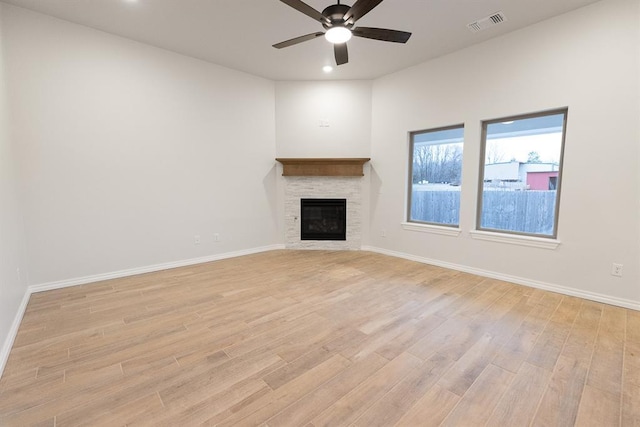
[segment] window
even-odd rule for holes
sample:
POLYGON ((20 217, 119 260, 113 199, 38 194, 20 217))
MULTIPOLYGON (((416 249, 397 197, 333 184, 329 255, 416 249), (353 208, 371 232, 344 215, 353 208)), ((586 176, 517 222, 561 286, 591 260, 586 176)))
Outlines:
POLYGON ((505 118, 483 122, 482 131, 482 146, 480 188, 478 215, 478 230, 484 230, 552 238, 557 237, 557 227, 562 168, 562 162, 567 113, 567 108, 548 112, 505 118))
POLYGON ((459 225, 460 192, 462 177, 463 134, 464 130, 463 125, 415 132, 410 132, 410 175, 408 221, 449 226, 455 226, 459 225))

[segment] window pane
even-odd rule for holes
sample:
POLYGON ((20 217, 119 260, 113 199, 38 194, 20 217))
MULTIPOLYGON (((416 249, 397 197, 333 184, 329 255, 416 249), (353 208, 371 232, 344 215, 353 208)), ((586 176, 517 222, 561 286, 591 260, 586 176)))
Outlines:
POLYGON ((411 175, 409 221, 429 223, 442 225, 457 226, 459 222, 460 194, 464 130, 463 125, 435 130, 415 132, 411 134, 411 175))
POLYGON ((558 193, 560 182, 566 110, 519 118, 513 118, 483 123, 484 147, 484 155, 480 213, 480 229, 518 233, 552 237, 556 236, 558 193))

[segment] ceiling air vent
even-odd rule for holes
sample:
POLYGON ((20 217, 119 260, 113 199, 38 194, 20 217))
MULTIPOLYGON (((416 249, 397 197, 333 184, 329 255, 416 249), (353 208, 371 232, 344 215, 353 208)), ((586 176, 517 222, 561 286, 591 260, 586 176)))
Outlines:
POLYGON ((503 12, 500 11, 489 16, 478 20, 471 23, 467 24, 467 26, 473 33, 478 32, 506 21, 506 17, 503 12))

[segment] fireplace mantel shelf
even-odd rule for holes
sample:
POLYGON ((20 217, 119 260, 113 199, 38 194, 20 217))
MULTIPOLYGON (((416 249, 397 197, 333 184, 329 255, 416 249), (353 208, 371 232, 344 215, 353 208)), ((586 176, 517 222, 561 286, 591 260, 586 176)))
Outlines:
POLYGON ((363 165, 371 159, 369 158, 276 158, 277 161, 283 164, 283 176, 364 176, 363 169, 363 165))

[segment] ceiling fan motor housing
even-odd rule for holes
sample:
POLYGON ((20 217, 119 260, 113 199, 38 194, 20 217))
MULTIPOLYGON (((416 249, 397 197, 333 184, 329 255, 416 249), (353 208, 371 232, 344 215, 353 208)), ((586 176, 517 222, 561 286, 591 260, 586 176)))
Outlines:
POLYGON ((327 40, 333 44, 334 53, 337 65, 347 64, 348 60, 348 52, 346 42, 353 36, 389 42, 406 43, 411 35, 409 32, 380 28, 358 27, 354 29, 354 24, 361 18, 382 2, 384 0, 355 0, 352 6, 341 4, 339 0, 333 5, 328 6, 321 13, 301 0, 279 0, 323 25, 326 32, 319 31, 290 39, 273 45, 274 48, 280 49, 318 38, 324 35, 327 40))
POLYGON ((336 4, 327 7, 323 10, 322 15, 329 19, 330 23, 324 23, 322 24, 325 29, 329 29, 335 26, 342 26, 349 29, 353 26, 353 22, 345 22, 344 19, 345 14, 352 8, 348 5, 336 4))

